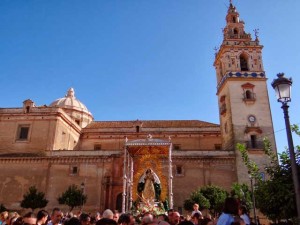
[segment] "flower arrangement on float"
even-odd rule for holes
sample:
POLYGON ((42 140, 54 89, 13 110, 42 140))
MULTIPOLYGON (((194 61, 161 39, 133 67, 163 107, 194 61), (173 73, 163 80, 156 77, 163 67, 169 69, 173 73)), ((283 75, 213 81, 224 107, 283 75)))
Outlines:
POLYGON ((142 197, 141 197, 136 201, 134 203, 132 209, 132 214, 136 217, 141 217, 146 213, 150 213, 155 216, 157 216, 161 214, 165 214, 166 212, 163 203, 159 202, 150 201, 145 199, 142 197))

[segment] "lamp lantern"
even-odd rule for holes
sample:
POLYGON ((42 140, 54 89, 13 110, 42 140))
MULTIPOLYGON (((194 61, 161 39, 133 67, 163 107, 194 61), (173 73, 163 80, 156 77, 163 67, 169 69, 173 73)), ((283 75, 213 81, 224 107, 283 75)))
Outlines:
POLYGON ((271 84, 275 91, 278 102, 286 103, 291 101, 291 94, 292 78, 288 78, 284 77, 284 73, 279 73, 277 74, 278 78, 273 80, 272 84, 271 84))

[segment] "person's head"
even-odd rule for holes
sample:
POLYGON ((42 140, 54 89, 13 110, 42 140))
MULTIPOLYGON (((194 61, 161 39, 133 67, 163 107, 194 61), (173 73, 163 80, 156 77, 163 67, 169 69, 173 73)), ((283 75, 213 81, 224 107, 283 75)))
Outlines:
POLYGON ((58 208, 54 208, 52 211, 51 216, 51 220, 53 224, 53 225, 58 224, 59 224, 62 218, 62 213, 60 209, 58 208))
POLYGON ((242 205, 240 205, 239 208, 239 215, 247 214, 247 210, 246 206, 242 205))
POLYGON ((101 219, 101 215, 100 212, 96 212, 95 217, 96 222, 97 221, 101 219))
POLYGON ((104 218, 101 219, 96 222, 96 225, 118 225, 116 221, 112 219, 104 218))
POLYGON ((116 222, 120 225, 129 225, 130 223, 130 215, 126 214, 121 214, 118 219, 118 222, 116 222))
POLYGON ((134 225, 136 221, 134 216, 133 215, 129 213, 128 215, 130 216, 130 224, 128 225, 134 225))
POLYGON ((157 220, 160 221, 168 221, 168 216, 164 214, 161 214, 157 216, 157 220))
POLYGON ((64 224, 65 225, 81 225, 81 224, 80 220, 76 217, 71 217, 71 218, 66 220, 64 224))
POLYGON ((36 225, 37 219, 34 213, 33 212, 30 212, 26 213, 23 217, 23 225, 36 225))
POLYGON ((88 214, 84 213, 82 213, 79 218, 79 219, 81 223, 81 225, 89 225, 91 220, 90 216, 88 214))
POLYGON ((148 225, 152 223, 153 223, 153 215, 149 213, 147 213, 143 216, 142 221, 142 225, 148 225))
POLYGON ((213 221, 209 218, 205 217, 207 218, 202 219, 201 221, 201 225, 213 225, 213 221))
POLYGON ((113 219, 114 214, 113 213, 110 209, 107 209, 103 212, 102 217, 102 218, 113 219))
POLYGON ((180 220, 180 216, 179 212, 175 211, 171 213, 170 212, 169 218, 169 222, 171 225, 175 225, 179 224, 180 220))
POLYGON ((194 213, 194 215, 192 217, 192 222, 195 224, 199 224, 199 220, 201 219, 201 215, 198 213, 194 213))
POLYGON ((183 221, 182 221, 178 224, 181 225, 194 225, 193 222, 185 220, 183 221))
POLYGON ((7 219, 6 220, 7 225, 12 225, 16 220, 19 216, 20 215, 16 212, 10 212, 8 215, 7 219))
POLYGON ((113 214, 113 219, 117 222, 118 222, 119 216, 120 216, 118 211, 116 209, 113 214))
POLYGON ((237 199, 232 197, 229 197, 225 199, 224 207, 223 212, 227 214, 239 215, 238 214, 239 203, 237 199))
POLYGON ((48 212, 44 210, 40 210, 39 212, 38 210, 37 216, 37 220, 39 224, 45 224, 48 218, 48 212))
POLYGON ((174 209, 169 209, 167 212, 168 216, 170 216, 170 214, 174 212, 174 209))
POLYGON ((199 209, 199 204, 195 203, 193 206, 194 211, 198 211, 199 209))
POLYGON ((14 225, 22 225, 23 223, 23 217, 19 217, 11 224, 14 225))
POLYGON ((5 221, 8 217, 8 212, 6 211, 2 211, 4 212, 1 212, 0 216, 0 220, 3 221, 5 221))
POLYGON ((244 220, 239 217, 235 217, 234 222, 231 223, 231 225, 246 225, 244 221, 244 220))
POLYGON ((14 222, 17 217, 18 217, 18 213, 16 212, 10 212, 9 211, 8 216, 6 219, 6 223, 9 225, 11 225, 11 222, 14 222))
POLYGON ((19 217, 18 213, 17 215, 13 216, 15 217, 10 218, 9 225, 12 225, 19 217))
POLYGON ((184 216, 182 215, 180 215, 180 222, 185 221, 186 220, 184 216))

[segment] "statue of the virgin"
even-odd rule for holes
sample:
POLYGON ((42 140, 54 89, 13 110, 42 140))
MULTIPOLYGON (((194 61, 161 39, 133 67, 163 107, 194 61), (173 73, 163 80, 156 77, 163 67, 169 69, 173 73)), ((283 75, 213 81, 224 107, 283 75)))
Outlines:
POLYGON ((159 200, 161 191, 160 182, 160 181, 158 177, 153 171, 151 168, 148 168, 144 174, 142 176, 139 181, 138 187, 138 191, 141 195, 142 200, 147 202, 150 203, 154 204, 154 202, 159 200))

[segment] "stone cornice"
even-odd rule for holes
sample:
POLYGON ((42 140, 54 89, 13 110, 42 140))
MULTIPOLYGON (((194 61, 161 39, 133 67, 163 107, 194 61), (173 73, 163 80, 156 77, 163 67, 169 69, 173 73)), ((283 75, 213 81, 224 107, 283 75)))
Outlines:
POLYGON ((35 163, 37 164, 42 163, 47 163, 64 164, 69 163, 67 164, 78 163, 91 163, 106 162, 110 162, 112 159, 112 157, 104 156, 106 157, 84 157, 82 156, 76 157, 72 156, 74 157, 11 157, 7 158, 7 157, 0 158, 0 163, 20 163, 18 164, 26 163, 24 164, 35 163))
POLYGON ((254 71, 248 71, 246 72, 229 72, 224 75, 221 80, 217 86, 217 94, 219 94, 227 81, 229 80, 232 81, 236 80, 239 81, 266 81, 267 79, 264 71, 252 72, 254 71))
POLYGON ((181 131, 173 132, 163 131, 163 132, 156 130, 158 131, 142 131, 138 133, 134 132, 95 132, 86 132, 84 131, 81 136, 81 139, 114 139, 112 138, 124 139, 127 137, 129 140, 134 139, 132 140, 139 138, 146 138, 149 133, 150 133, 156 138, 166 138, 170 137, 172 139, 178 137, 218 137, 221 135, 220 130, 220 128, 218 128, 213 131, 208 130, 202 131, 181 131))
MULTIPOLYGON (((118 158, 123 156, 123 151, 56 151, 51 151, 51 154, 47 153, 47 156, 25 157, 19 156, 21 157, 0 157, 0 162, 3 163, 39 163, 56 163, 60 164, 67 163, 69 164, 74 163, 87 163, 110 162, 114 158, 118 158), (95 153, 91 155, 92 152, 95 153)), ((231 162, 235 160, 235 156, 233 151, 174 151, 172 155, 172 160, 187 160, 208 162, 223 161, 229 161, 231 162)))

